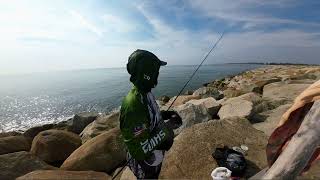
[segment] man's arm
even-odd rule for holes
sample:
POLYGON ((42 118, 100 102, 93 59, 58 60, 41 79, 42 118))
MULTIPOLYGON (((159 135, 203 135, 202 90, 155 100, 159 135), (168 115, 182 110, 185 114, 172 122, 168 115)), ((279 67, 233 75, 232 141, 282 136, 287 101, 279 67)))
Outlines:
POLYGON ((158 148, 160 144, 162 144, 166 139, 171 138, 172 134, 169 129, 164 126, 165 125, 158 127, 154 132, 150 132, 149 128, 148 117, 145 111, 137 111, 133 112, 128 112, 122 113, 120 117, 122 122, 121 127, 121 131, 124 138, 125 143, 130 153, 135 159, 140 160, 145 160, 150 156, 151 152, 158 148))

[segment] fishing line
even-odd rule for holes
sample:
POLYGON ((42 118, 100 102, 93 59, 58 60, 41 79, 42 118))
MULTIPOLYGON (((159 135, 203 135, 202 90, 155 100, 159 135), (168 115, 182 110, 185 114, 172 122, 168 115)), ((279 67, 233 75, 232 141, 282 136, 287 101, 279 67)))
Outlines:
POLYGON ((225 32, 224 30, 220 37, 212 47, 210 50, 203 59, 202 61, 195 70, 188 80, 184 85, 178 94, 168 108, 167 111, 171 108, 174 103, 181 94, 186 87, 192 79, 196 73, 208 57, 220 41, 223 37, 225 33, 225 32))
MULTIPOLYGON (((196 73, 208 57, 218 44, 221 40, 223 37, 225 33, 225 31, 223 31, 223 32, 220 36, 219 38, 215 43, 210 50, 206 55, 201 62, 197 67, 190 77, 189 77, 188 81, 187 81, 179 92, 178 94, 168 108, 167 111, 169 111, 169 110, 177 99, 181 94, 186 87, 192 79, 196 73)), ((117 173, 115 176, 113 176, 112 180, 114 180, 123 170, 133 158, 132 156, 125 164, 117 173)))

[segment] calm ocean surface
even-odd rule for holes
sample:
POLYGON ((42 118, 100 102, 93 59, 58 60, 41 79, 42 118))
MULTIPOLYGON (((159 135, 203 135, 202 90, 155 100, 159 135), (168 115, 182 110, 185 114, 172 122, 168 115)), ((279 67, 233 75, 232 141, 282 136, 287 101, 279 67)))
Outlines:
MULTIPOLYGON (((23 75, 0 76, 0 131, 8 131, 20 129, 23 130, 35 126, 47 123, 58 122, 66 119, 76 113, 93 111, 98 112, 106 112, 118 107, 121 103, 123 97, 125 96, 132 86, 129 81, 129 76, 124 68, 107 68, 103 69, 66 71, 57 72, 38 73, 23 75)), ((158 85, 153 91, 156 96, 165 95, 173 96, 178 93, 180 89, 197 66, 168 66, 161 68, 158 85)), ((222 65, 208 65, 202 66, 185 90, 193 90, 198 88, 207 82, 230 75, 236 74, 243 71, 259 67, 261 65, 235 64, 226 64, 222 65)))

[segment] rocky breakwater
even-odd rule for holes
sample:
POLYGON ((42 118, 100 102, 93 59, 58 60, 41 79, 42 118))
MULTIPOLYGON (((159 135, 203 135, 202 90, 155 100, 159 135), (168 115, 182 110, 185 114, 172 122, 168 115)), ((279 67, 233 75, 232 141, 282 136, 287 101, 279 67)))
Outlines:
MULTIPOLYGON (((176 179, 174 178, 210 179, 210 173, 217 166, 217 162, 212 158, 211 154, 217 147, 246 145, 249 149, 245 157, 248 163, 248 168, 243 177, 248 178, 267 166, 265 151, 267 140, 281 116, 291 105, 295 97, 312 83, 320 79, 320 67, 314 66, 267 66, 208 83, 194 91, 189 91, 184 95, 178 98, 172 107, 184 119, 181 127, 175 131, 176 136, 172 148, 166 154, 160 176, 161 178, 176 179)), ((0 179, 54 179, 58 177, 62 179, 110 179, 124 163, 126 154, 119 127, 119 110, 107 114, 85 113, 77 114, 72 118, 57 124, 49 124, 31 128, 23 133, 10 132, 0 133, 0 179)), ((320 179, 319 163, 301 178, 311 178, 320 179)), ((166 110, 175 97, 161 97, 158 102, 162 110, 166 110)), ((126 168, 116 179, 135 179, 129 168, 126 168)))
MULTIPOLYGON (((183 125, 176 133, 175 141, 170 151, 166 154, 160 176, 161 178, 170 179, 179 179, 184 178, 199 179, 210 179, 210 173, 218 165, 211 155, 215 148, 220 147, 227 146, 231 147, 235 146, 246 145, 249 149, 245 157, 248 163, 248 169, 244 175, 244 179, 250 177, 267 166, 265 150, 268 138, 276 126, 281 116, 292 104, 295 98, 305 89, 310 85, 320 79, 320 66, 266 66, 229 77, 204 84, 204 86, 194 91, 192 95, 184 95, 183 99, 188 96, 190 100, 186 102, 174 104, 173 109, 177 111, 183 119, 183 125)), ((320 162, 310 169, 310 171, 299 178, 316 179, 320 178, 319 170, 320 162)), ((166 109, 173 98, 167 104, 161 103, 166 109)))

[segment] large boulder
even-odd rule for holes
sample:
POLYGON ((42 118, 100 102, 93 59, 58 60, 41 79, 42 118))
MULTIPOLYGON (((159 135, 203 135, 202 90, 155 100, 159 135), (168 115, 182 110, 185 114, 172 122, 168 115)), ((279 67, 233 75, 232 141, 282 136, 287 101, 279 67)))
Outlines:
POLYGON ((66 124, 67 126, 67 130, 73 132, 77 134, 81 133, 85 127, 96 119, 98 115, 98 113, 92 112, 85 112, 81 113, 74 115, 74 117, 66 121, 59 123, 60 124, 66 124))
POLYGON ((200 99, 200 96, 188 95, 180 95, 175 101, 176 96, 172 97, 168 102, 166 105, 168 108, 172 103, 174 101, 173 105, 171 106, 175 107, 173 106, 178 106, 184 104, 189 101, 193 99, 200 99))
POLYGON ((235 101, 234 100, 224 104, 220 109, 218 113, 218 116, 222 119, 233 117, 239 117, 248 118, 252 115, 253 103, 249 101, 241 99, 239 99, 235 101))
POLYGON ((230 103, 233 101, 244 100, 254 103, 252 104, 255 104, 261 101, 262 99, 260 95, 256 93, 252 92, 251 92, 249 93, 248 93, 241 95, 237 97, 235 97, 228 99, 222 103, 224 104, 222 105, 230 103))
POLYGON ((10 136, 6 137, 0 138, 0 155, 19 151, 29 151, 31 146, 31 141, 27 138, 23 136, 10 136))
POLYGON ((38 135, 40 132, 53 129, 58 130, 62 130, 71 131, 72 133, 70 124, 71 119, 67 121, 63 121, 56 124, 55 123, 47 124, 42 125, 33 127, 27 130, 23 133, 24 136, 28 138, 32 141, 34 137, 38 135))
POLYGON ((121 137, 121 132, 117 127, 111 130, 97 136, 89 140, 71 154, 65 161, 62 165, 60 169, 69 170, 85 170, 102 171, 109 172, 119 166, 123 162, 125 161, 126 157, 125 146, 121 137))
POLYGON ((52 169, 56 169, 56 168, 47 164, 37 157, 28 152, 22 151, 18 152, 1 155, 0 156, 0 179, 7 180, 13 180, 18 177, 35 170, 48 169, 48 170, 52 169))
POLYGON ((276 82, 280 82, 281 80, 281 78, 272 78, 268 79, 260 80, 254 83, 251 90, 253 92, 261 94, 263 93, 263 89, 265 85, 276 82))
POLYGON ((267 162, 265 154, 265 147, 267 143, 267 139, 264 133, 253 128, 247 119, 240 118, 229 119, 210 121, 195 125, 181 132, 175 139, 173 145, 166 155, 161 169, 160 178, 167 179, 211 179, 210 175, 213 169, 217 167, 217 163, 212 156, 213 151, 218 147, 228 146, 229 147, 245 145, 249 148, 245 157, 248 163, 248 168, 245 174, 245 178, 250 177, 255 174, 261 169, 267 166, 267 162))
POLYGON ((107 131, 116 127, 119 127, 119 116, 120 112, 118 111, 107 115, 99 115, 96 120, 95 120, 86 127, 80 134, 83 144, 84 143, 88 140, 107 131))
POLYGON ((212 97, 216 99, 221 99, 223 98, 223 94, 221 94, 219 90, 213 87, 202 87, 194 91, 193 95, 196 96, 201 96, 202 98, 211 97, 212 97))
POLYGON ((202 104, 196 105, 189 103, 182 105, 174 108, 174 109, 179 115, 182 119, 182 124, 179 128, 175 130, 175 134, 179 134, 183 129, 191 126, 198 123, 209 121, 211 118, 211 117, 205 106, 202 104))
POLYGON ((278 82, 276 83, 272 83, 265 86, 264 85, 263 92, 263 98, 268 98, 272 100, 284 100, 291 101, 291 102, 303 91, 308 87, 311 85, 309 84, 287 84, 283 82, 278 82))
POLYGON ((260 101, 254 104, 254 108, 253 110, 255 115, 259 113, 271 110, 276 108, 282 105, 288 104, 289 102, 285 100, 271 100, 267 98, 262 98, 260 101))
POLYGON ((111 177, 105 173, 101 172, 89 171, 73 171, 53 170, 38 170, 29 173, 25 175, 18 178, 16 179, 19 180, 107 180, 111 179, 111 177))
POLYGON ((253 124, 253 127, 259 130, 264 132, 267 136, 270 136, 276 127, 283 114, 291 107, 291 104, 285 104, 287 105, 282 105, 275 109, 261 113, 261 116, 263 116, 267 118, 262 122, 253 124))
POLYGON ((79 136, 71 132, 66 131, 62 130, 45 130, 47 131, 40 132, 34 139, 32 143, 31 151, 30 152, 38 157, 48 163, 61 163, 75 150, 81 145, 81 140, 79 136))
POLYGON ((219 110, 221 106, 221 104, 219 104, 213 97, 209 97, 207 98, 196 100, 191 100, 186 103, 188 104, 192 104, 197 106, 202 105, 206 108, 211 117, 216 117, 219 110))
POLYGON ((223 91, 224 97, 229 98, 236 97, 241 95, 245 93, 244 92, 240 90, 229 88, 223 91))

